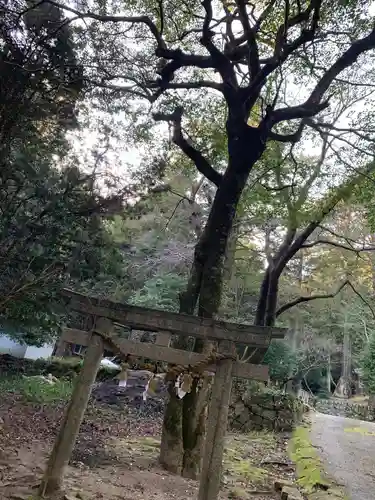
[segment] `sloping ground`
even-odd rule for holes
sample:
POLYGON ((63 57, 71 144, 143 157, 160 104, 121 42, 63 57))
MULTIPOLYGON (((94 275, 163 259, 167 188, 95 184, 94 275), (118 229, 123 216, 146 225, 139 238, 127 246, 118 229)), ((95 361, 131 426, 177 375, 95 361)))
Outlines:
POLYGON ((375 424, 353 419, 317 413, 312 416, 311 440, 322 458, 326 471, 340 484, 344 485, 349 493, 351 500, 369 500, 374 498, 375 482, 375 424))
MULTIPOLYGON (((90 405, 83 423, 71 463, 66 474, 65 489, 70 498, 118 500, 138 500, 149 498, 154 500, 193 499, 197 497, 197 482, 170 475, 158 467, 157 459, 161 424, 161 414, 156 402, 142 407, 138 401, 133 405, 106 404, 93 401, 90 405)), ((46 460, 61 421, 65 406, 64 402, 44 404, 26 401, 24 396, 14 393, 1 393, 0 402, 0 500, 30 499, 43 472, 46 460)), ((223 484, 221 498, 272 500, 278 498, 272 489, 275 478, 291 478, 295 471, 286 457, 287 436, 264 433, 228 436, 224 465, 223 484)))

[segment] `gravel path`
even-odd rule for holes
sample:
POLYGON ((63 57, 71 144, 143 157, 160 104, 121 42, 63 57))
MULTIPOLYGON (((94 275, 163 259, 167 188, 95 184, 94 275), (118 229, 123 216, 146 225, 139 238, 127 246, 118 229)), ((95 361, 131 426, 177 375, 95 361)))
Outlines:
POLYGON ((312 416, 312 429, 311 436, 313 445, 317 447, 328 474, 340 484, 345 486, 351 500, 369 500, 374 498, 375 484, 375 424, 358 420, 317 413, 312 416))

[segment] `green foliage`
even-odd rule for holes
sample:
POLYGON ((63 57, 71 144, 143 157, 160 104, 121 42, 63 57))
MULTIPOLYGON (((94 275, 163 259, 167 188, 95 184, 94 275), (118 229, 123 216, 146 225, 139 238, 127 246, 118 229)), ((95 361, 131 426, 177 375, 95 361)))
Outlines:
POLYGON ((361 365, 362 369, 362 379, 368 391, 371 395, 375 395, 375 335, 372 335, 365 350, 363 354, 361 365))
POLYGON ((56 403, 69 400, 72 392, 72 381, 62 379, 53 384, 51 384, 38 378, 16 377, 3 377, 0 382, 0 394, 9 393, 16 395, 21 395, 26 401, 41 404, 47 404, 56 403))
POLYGON ((296 354, 285 341, 277 341, 272 341, 264 357, 264 363, 269 366, 269 371, 272 382, 282 385, 297 371, 297 359, 296 354))
MULTIPOLYGON (((4 28, 0 35, 0 68, 2 76, 0 91, 2 106, 0 121, 0 277, 0 326, 16 339, 31 344, 41 344, 56 337, 59 325, 65 312, 60 303, 59 292, 62 286, 77 286, 77 282, 91 285, 98 282, 122 275, 122 256, 100 217, 113 209, 116 197, 103 197, 98 187, 94 173, 89 174, 80 170, 81 159, 76 157, 67 138, 67 132, 78 128, 77 109, 83 98, 82 67, 77 63, 77 47, 75 43, 75 30, 64 19, 60 8, 38 1, 33 9, 24 0, 14 0, 11 10, 4 6, 3 18, 4 28), (24 13, 18 16, 17 9, 24 13)), ((96 169, 99 160, 94 158, 96 169)))
MULTIPOLYGON (((72 382, 80 371, 83 360, 77 357, 73 358, 56 358, 32 360, 23 358, 17 358, 7 355, 0 355, 0 371, 3 376, 13 378, 23 375, 30 376, 41 375, 45 376, 51 374, 60 380, 64 380, 68 382, 72 382)), ((98 372, 97 380, 102 381, 111 379, 115 376, 116 372, 106 367, 101 367, 98 372)))
POLYGON ((178 297, 180 292, 184 289, 186 282, 184 277, 173 273, 169 273, 162 276, 156 276, 146 281, 143 287, 130 298, 130 303, 138 306, 178 312, 179 306, 178 297))
POLYGON ((369 227, 373 232, 375 229, 375 217, 374 194, 375 172, 372 172, 362 180, 362 182, 358 185, 354 191, 353 196, 353 203, 357 203, 359 205, 364 207, 365 213, 369 227))
POLYGON ((0 253, 2 257, 0 267, 0 288, 4 291, 0 301, 1 326, 7 330, 12 337, 23 337, 29 343, 46 341, 56 336, 58 323, 61 319, 62 310, 58 308, 58 293, 61 286, 68 286, 77 282, 99 281, 101 273, 105 273, 107 278, 112 275, 121 276, 122 271, 120 266, 122 257, 100 220, 92 216, 100 203, 98 193, 92 192, 89 179, 76 169, 70 169, 60 172, 50 164, 51 157, 40 158, 40 152, 33 158, 29 152, 27 163, 23 164, 9 164, 17 175, 10 177, 6 171, 0 173, 0 182, 3 188, 0 192, 0 207, 7 207, 6 216, 0 217, 0 253), (15 193, 9 202, 9 192, 15 193))

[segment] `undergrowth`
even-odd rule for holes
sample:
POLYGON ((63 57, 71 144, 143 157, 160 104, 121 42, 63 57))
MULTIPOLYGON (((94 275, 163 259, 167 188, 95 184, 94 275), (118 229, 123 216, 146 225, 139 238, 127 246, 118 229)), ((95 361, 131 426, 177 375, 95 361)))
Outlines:
POLYGON ((273 433, 264 431, 252 431, 246 435, 240 436, 234 436, 228 437, 224 454, 224 470, 226 475, 234 477, 242 483, 247 486, 251 484, 253 485, 264 484, 269 479, 269 472, 264 468, 259 465, 261 458, 268 452, 272 452, 275 446, 275 438, 273 433))
POLYGON ((44 403, 52 403, 70 400, 73 385, 71 381, 67 380, 59 380, 54 384, 49 384, 49 383, 37 378, 17 377, 6 377, 0 380, 0 394, 10 393, 22 396, 27 402, 44 403))
POLYGON ((290 456, 296 466, 297 481, 306 494, 308 499, 315 500, 325 499, 328 498, 333 500, 346 499, 344 491, 327 478, 324 471, 323 465, 316 450, 313 446, 310 439, 310 430, 306 427, 302 426, 296 428, 289 443, 289 450, 290 456))

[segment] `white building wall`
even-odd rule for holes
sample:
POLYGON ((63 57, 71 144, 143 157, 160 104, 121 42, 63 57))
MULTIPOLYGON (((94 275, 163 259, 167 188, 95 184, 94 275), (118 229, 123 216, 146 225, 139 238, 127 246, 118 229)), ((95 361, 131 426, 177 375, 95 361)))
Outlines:
POLYGON ((52 345, 46 344, 41 347, 23 345, 18 343, 5 335, 0 334, 0 354, 8 354, 19 358, 36 359, 43 358, 45 359, 51 357, 54 348, 54 344, 52 345))
POLYGON ((23 358, 27 349, 27 345, 22 345, 14 341, 8 337, 0 334, 0 354, 8 354, 16 357, 23 358))
POLYGON ((54 347, 54 345, 50 345, 46 344, 45 345, 41 347, 31 346, 27 346, 26 351, 24 355, 25 358, 30 359, 36 359, 43 358, 45 359, 51 357, 54 347))

